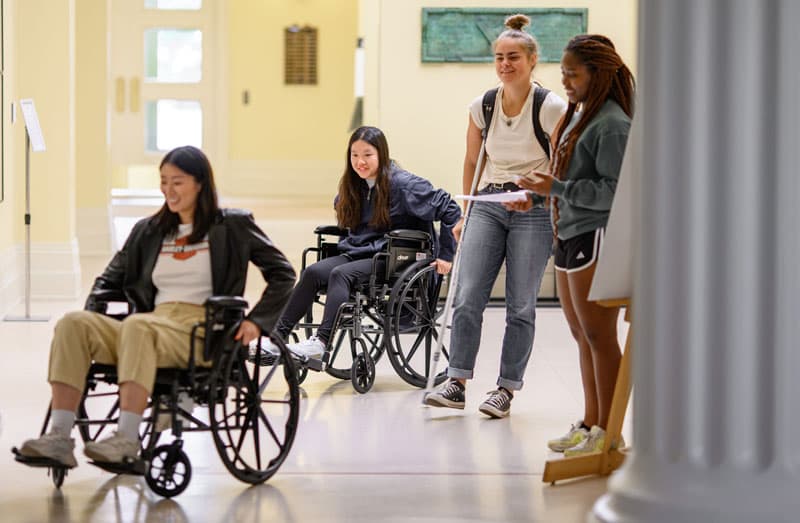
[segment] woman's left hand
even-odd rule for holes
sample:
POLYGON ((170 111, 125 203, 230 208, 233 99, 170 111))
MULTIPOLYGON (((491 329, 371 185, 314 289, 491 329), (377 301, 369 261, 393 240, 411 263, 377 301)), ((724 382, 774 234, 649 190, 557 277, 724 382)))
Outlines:
POLYGON ((441 259, 437 259, 430 264, 435 267, 438 274, 443 275, 448 274, 452 267, 452 263, 441 259))
POLYGON ((251 341, 255 340, 260 337, 261 333, 260 327, 250 320, 243 320, 234 338, 236 341, 241 340, 242 345, 249 345, 251 341))
POLYGON ((528 175, 519 177, 517 184, 521 188, 532 191, 537 194, 544 196, 549 196, 553 185, 554 177, 550 174, 538 171, 533 171, 528 175))

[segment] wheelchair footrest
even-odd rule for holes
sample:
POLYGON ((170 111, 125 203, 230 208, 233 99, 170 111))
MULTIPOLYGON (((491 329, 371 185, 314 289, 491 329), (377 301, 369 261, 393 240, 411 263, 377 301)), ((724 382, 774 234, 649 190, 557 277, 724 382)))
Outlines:
POLYGON ((319 372, 323 371, 324 367, 322 360, 317 358, 309 358, 303 362, 308 369, 319 372))
POLYGON ((51 458, 45 457, 34 457, 22 455, 16 447, 12 447, 12 452, 14 455, 17 462, 33 467, 50 468, 61 468, 67 470, 73 468, 73 467, 68 466, 61 462, 51 458))
POLYGON ((140 458, 138 459, 122 462, 111 462, 89 461, 90 464, 109 472, 116 474, 137 475, 144 475, 146 470, 146 462, 140 458))

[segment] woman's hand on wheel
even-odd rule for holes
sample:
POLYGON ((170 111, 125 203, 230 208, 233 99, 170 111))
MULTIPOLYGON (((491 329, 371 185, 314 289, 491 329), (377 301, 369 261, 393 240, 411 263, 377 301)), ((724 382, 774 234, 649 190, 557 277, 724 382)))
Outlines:
POLYGON ((437 259, 430 264, 435 267, 438 274, 443 275, 448 274, 452 267, 452 262, 444 261, 446 260, 437 259))
POLYGON ((258 339, 261 335, 261 331, 260 327, 250 320, 243 320, 234 338, 234 339, 238 341, 240 340, 243 345, 249 345, 254 340, 258 339))

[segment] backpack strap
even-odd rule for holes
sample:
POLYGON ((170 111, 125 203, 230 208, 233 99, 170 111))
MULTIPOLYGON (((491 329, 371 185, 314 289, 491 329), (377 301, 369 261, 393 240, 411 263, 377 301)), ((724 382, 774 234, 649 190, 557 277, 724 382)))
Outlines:
MULTIPOLYGON (((534 89, 532 112, 532 117, 534 133, 537 140, 546 154, 547 158, 550 159, 550 138, 541 126, 540 115, 543 104, 550 91, 550 90, 535 84, 534 89)), ((491 124, 497 95, 499 88, 495 88, 486 92, 483 97, 482 104, 482 108, 484 120, 484 126, 480 133, 482 137, 485 141, 491 124)))
POLYGON ((537 140, 546 154, 549 161, 550 158, 550 138, 541 126, 540 115, 543 104, 550 91, 545 88, 534 84, 534 90, 532 114, 534 133, 537 140))
POLYGON ((486 140, 489 128, 491 124, 496 99, 499 88, 491 89, 484 94, 482 102, 482 108, 484 119, 484 126, 481 131, 481 135, 484 141, 486 140))

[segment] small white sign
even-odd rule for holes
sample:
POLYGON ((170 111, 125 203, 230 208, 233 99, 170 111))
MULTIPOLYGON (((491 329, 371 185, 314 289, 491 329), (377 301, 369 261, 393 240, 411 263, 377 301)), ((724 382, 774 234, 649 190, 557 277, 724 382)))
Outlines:
POLYGON ((40 126, 33 99, 21 99, 19 103, 22 111, 25 124, 30 141, 32 150, 35 152, 40 152, 46 150, 44 139, 40 126))

